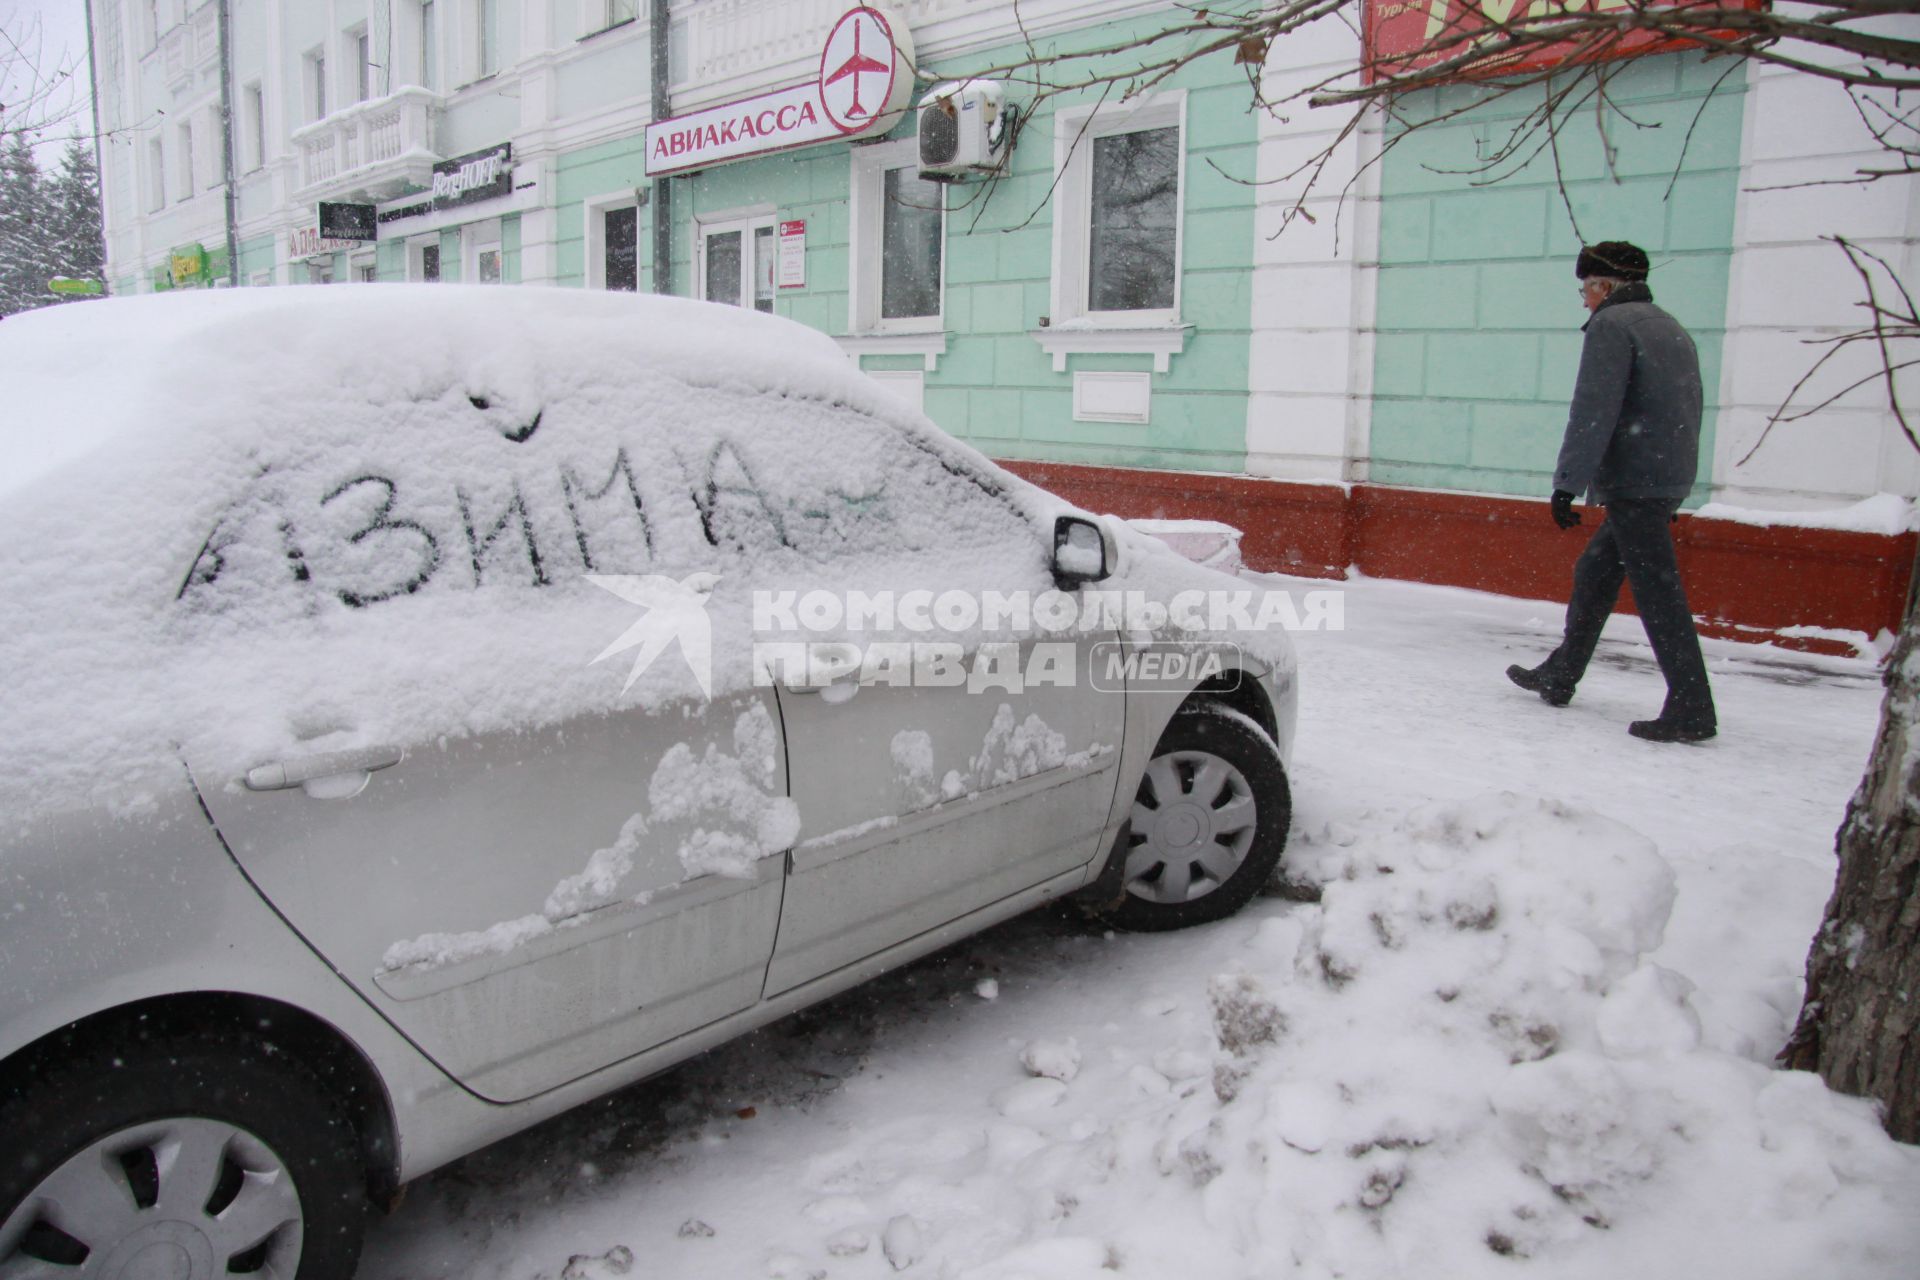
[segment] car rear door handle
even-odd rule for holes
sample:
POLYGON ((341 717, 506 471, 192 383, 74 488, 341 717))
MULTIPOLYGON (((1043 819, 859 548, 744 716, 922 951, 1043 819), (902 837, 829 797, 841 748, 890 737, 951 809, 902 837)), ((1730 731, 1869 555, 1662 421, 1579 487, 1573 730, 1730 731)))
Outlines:
POLYGON ((402 761, 403 753, 399 748, 377 745, 323 753, 260 765, 248 771, 243 781, 248 790, 259 792, 289 789, 319 778, 357 773, 369 773, 390 767, 402 761))
POLYGON ((790 692, 798 694, 829 694, 828 701, 842 701, 857 691, 863 653, 857 645, 844 642, 821 642, 807 645, 807 659, 796 668, 791 666, 785 672, 781 683, 790 692))

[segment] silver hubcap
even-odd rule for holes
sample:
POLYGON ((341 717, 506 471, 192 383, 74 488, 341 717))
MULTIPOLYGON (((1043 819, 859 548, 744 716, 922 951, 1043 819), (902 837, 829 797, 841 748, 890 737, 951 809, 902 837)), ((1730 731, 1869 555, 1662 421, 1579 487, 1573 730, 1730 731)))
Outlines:
POLYGON ((274 1280, 293 1280, 303 1244, 300 1205, 292 1177, 267 1145, 227 1122, 182 1117, 131 1127, 96 1141, 53 1170, 0 1226, 0 1280, 205 1280, 239 1274, 274 1280))
POLYGON ((1217 889, 1244 864, 1257 828, 1257 805, 1245 777, 1228 761, 1205 751, 1179 751, 1157 756, 1146 768, 1131 814, 1131 847, 1126 855, 1125 872, 1127 892, 1153 903, 1177 904, 1201 898, 1217 889))

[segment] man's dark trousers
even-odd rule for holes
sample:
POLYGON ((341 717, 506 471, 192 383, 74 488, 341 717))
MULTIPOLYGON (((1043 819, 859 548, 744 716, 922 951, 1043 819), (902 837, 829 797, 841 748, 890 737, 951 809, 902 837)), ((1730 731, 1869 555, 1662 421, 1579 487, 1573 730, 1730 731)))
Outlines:
POLYGON ((1616 499, 1606 505, 1606 516, 1576 563, 1563 641, 1543 666, 1553 683, 1570 691, 1583 676, 1624 581, 1629 582, 1656 659, 1667 683, 1668 695, 1660 718, 1680 721, 1692 727, 1714 727, 1716 717, 1705 665, 1678 569, 1669 525, 1679 499, 1616 499))

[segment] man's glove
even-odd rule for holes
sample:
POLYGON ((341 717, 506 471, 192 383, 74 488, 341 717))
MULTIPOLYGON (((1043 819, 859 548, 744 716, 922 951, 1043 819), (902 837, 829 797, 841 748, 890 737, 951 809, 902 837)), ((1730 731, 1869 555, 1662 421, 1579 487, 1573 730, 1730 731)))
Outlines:
POLYGON ((1572 529, 1582 523, 1582 515, 1573 509, 1574 493, 1564 490, 1555 490, 1551 497, 1551 515, 1557 526, 1563 530, 1572 529))

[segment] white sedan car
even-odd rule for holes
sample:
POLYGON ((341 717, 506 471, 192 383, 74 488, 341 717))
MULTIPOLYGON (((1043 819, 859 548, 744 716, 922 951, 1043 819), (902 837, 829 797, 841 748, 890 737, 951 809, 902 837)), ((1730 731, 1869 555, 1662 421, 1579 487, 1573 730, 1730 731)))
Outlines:
POLYGON ((139 298, 56 308, 0 325, 7 414, 0 437, 0 1177, 0 1278, 253 1275, 335 1280, 353 1273, 366 1211, 422 1172, 1038 904, 1072 894, 1114 925, 1157 930, 1220 919, 1272 877, 1287 838, 1295 671, 1289 642, 1247 587, 1016 479, 888 397, 820 334, 765 316, 680 300, 536 290, 382 287, 139 298))

